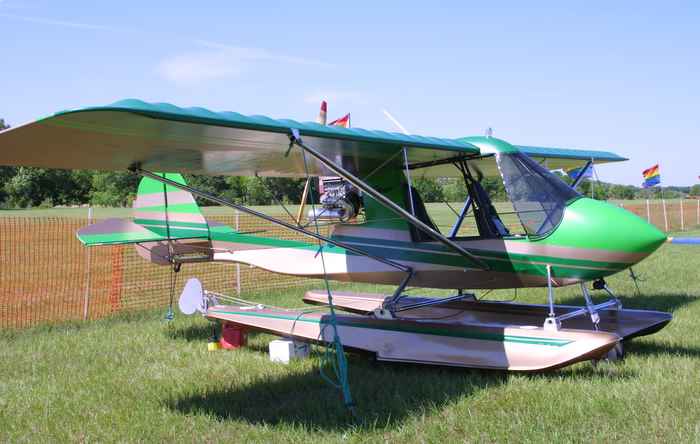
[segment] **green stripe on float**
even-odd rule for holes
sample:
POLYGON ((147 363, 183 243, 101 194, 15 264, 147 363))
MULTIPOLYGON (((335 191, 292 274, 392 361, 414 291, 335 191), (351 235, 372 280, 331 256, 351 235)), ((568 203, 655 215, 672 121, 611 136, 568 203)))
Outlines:
MULTIPOLYGON (((533 345, 538 345, 560 347, 570 344, 574 340, 550 338, 543 338, 513 335, 507 335, 490 333, 454 331, 450 329, 429 327, 420 325, 410 326, 384 325, 376 325, 364 322, 349 322, 341 320, 337 321, 338 325, 356 328, 364 328, 376 330, 406 332, 420 334, 424 334, 448 337, 457 337, 469 339, 519 343, 533 345)), ((213 314, 227 314, 263 318, 289 320, 297 322, 304 322, 318 324, 327 324, 321 320, 304 317, 245 312, 227 311, 220 311, 209 311, 213 314)))

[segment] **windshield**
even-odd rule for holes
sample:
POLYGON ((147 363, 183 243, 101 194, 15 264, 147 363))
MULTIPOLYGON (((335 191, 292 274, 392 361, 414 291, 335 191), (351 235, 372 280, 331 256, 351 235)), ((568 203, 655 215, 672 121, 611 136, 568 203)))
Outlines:
POLYGON ((555 228, 561 220, 567 202, 581 195, 563 181, 523 153, 500 153, 495 157, 507 192, 514 208, 527 234, 539 236, 547 234, 555 228))

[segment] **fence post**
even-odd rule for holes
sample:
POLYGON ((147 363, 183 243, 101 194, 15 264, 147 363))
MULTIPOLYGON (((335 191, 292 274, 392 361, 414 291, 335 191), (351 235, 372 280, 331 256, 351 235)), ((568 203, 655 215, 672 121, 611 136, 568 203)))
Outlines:
MULTIPOLYGON (((86 252, 86 269, 85 288, 84 293, 83 316, 83 320, 88 320, 89 304, 90 287, 91 279, 91 250, 93 249, 89 248, 85 248, 86 252)), ((93 207, 89 206, 88 209, 88 225, 92 224, 93 214, 93 207)))
MULTIPOLYGON (((236 287, 237 293, 240 297, 241 291, 241 282, 240 267, 240 263, 236 263, 236 287)), ((240 232, 240 214, 238 210, 235 210, 235 228, 236 232, 240 232)))
POLYGON ((680 202, 680 207, 681 225, 681 231, 684 231, 684 219, 683 204, 683 200, 681 197, 680 202))
POLYGON ((646 211, 648 223, 651 223, 650 210, 650 206, 649 199, 646 199, 646 211))
POLYGON ((665 201, 665 199, 662 199, 662 204, 664 219, 665 228, 665 232, 668 232, 669 230, 667 213, 665 201))
POLYGON ((696 211, 696 222, 699 227, 700 225, 700 198, 695 202, 697 202, 696 211))

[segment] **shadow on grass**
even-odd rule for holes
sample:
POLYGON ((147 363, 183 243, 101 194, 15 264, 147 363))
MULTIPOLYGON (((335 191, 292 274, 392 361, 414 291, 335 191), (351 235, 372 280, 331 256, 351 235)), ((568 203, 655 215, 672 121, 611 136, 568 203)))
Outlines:
MULTIPOLYGON (((164 333, 169 339, 204 343, 210 338, 215 331, 218 336, 221 332, 221 327, 215 323, 199 323, 183 326, 174 326, 165 330, 164 333)), ((267 353, 268 350, 267 345, 262 345, 254 343, 249 343, 248 348, 253 350, 267 353)), ((248 336, 249 342, 259 335, 264 335, 265 333, 253 331, 249 331, 248 336)))
MULTIPOLYGON (((669 312, 673 312, 682 307, 695 302, 700 301, 700 298, 691 296, 684 294, 660 293, 652 295, 643 293, 640 295, 629 295, 625 294, 617 295, 621 301, 624 308, 642 309, 669 312)), ((582 297, 564 297, 566 298, 557 299, 556 303, 564 305, 584 305, 584 301, 582 297)), ((591 294, 595 302, 599 302, 608 298, 602 292, 596 291, 591 294)))
POLYGON ((449 404, 483 389, 500 385, 507 381, 506 373, 411 365, 377 364, 369 362, 362 357, 351 355, 349 361, 350 386, 356 407, 357 416, 353 418, 344 406, 339 392, 321 379, 317 370, 299 374, 286 374, 277 378, 262 377, 248 385, 228 387, 175 400, 170 403, 171 408, 184 414, 198 414, 211 415, 222 421, 241 420, 254 424, 276 425, 280 424, 299 425, 308 428, 334 431, 356 427, 368 429, 391 427, 414 415, 449 404))
MULTIPOLYGON (((242 420, 252 424, 279 425, 298 425, 315 430, 338 431, 356 428, 370 430, 396 427, 408 418, 446 407, 483 390, 493 390, 506 383, 514 375, 503 371, 483 370, 371 361, 361 355, 349 355, 350 387, 356 407, 356 418, 352 417, 342 403, 340 392, 330 386, 321 379, 317 370, 298 374, 289 373, 278 377, 262 376, 246 386, 226 386, 171 401, 169 407, 185 415, 199 414, 216 417, 219 421, 242 420)), ((595 367, 586 363, 566 370, 541 373, 519 374, 518 377, 559 380, 631 379, 637 376, 635 372, 622 369, 613 365, 595 367)))
MULTIPOLYGON (((212 328, 216 324, 206 323, 198 323, 185 326, 174 326, 165 330, 165 333, 170 339, 201 342, 206 342, 212 335, 212 328)), ((220 330, 217 326, 216 331, 220 330)))
POLYGON ((626 353, 638 355, 665 356, 683 356, 687 357, 700 358, 700 347, 689 347, 674 345, 664 344, 648 340, 640 341, 634 341, 634 340, 625 344, 626 353))

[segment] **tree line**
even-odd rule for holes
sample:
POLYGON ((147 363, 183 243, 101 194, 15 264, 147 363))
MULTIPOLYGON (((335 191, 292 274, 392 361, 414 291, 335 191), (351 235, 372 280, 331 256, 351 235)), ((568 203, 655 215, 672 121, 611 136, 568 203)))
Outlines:
MULTIPOLYGON (((131 206, 141 176, 128 172, 109 172, 86 170, 67 170, 21 167, 0 167, 0 208, 20 208, 66 206, 89 204, 97 206, 114 207, 131 206)), ((188 184, 201 190, 235 202, 247 205, 292 204, 300 202, 305 183, 305 179, 185 175, 188 184)), ((689 195, 700 196, 700 184, 689 187, 657 187, 645 190, 634 186, 612 184, 594 181, 584 181, 578 186, 581 193, 601 200, 614 199, 627 200, 631 199, 660 198, 662 191, 665 198, 675 198, 689 195)), ((414 185, 425 202, 461 202, 467 194, 466 185, 458 178, 415 178, 414 185)), ((494 201, 501 201, 507 199, 501 178, 484 178, 481 184, 494 201)), ((9 128, 0 118, 0 129, 9 128)), ((562 179, 570 183, 568 176, 562 175, 562 179)), ((206 201, 198 199, 199 203, 206 205, 206 201)))

